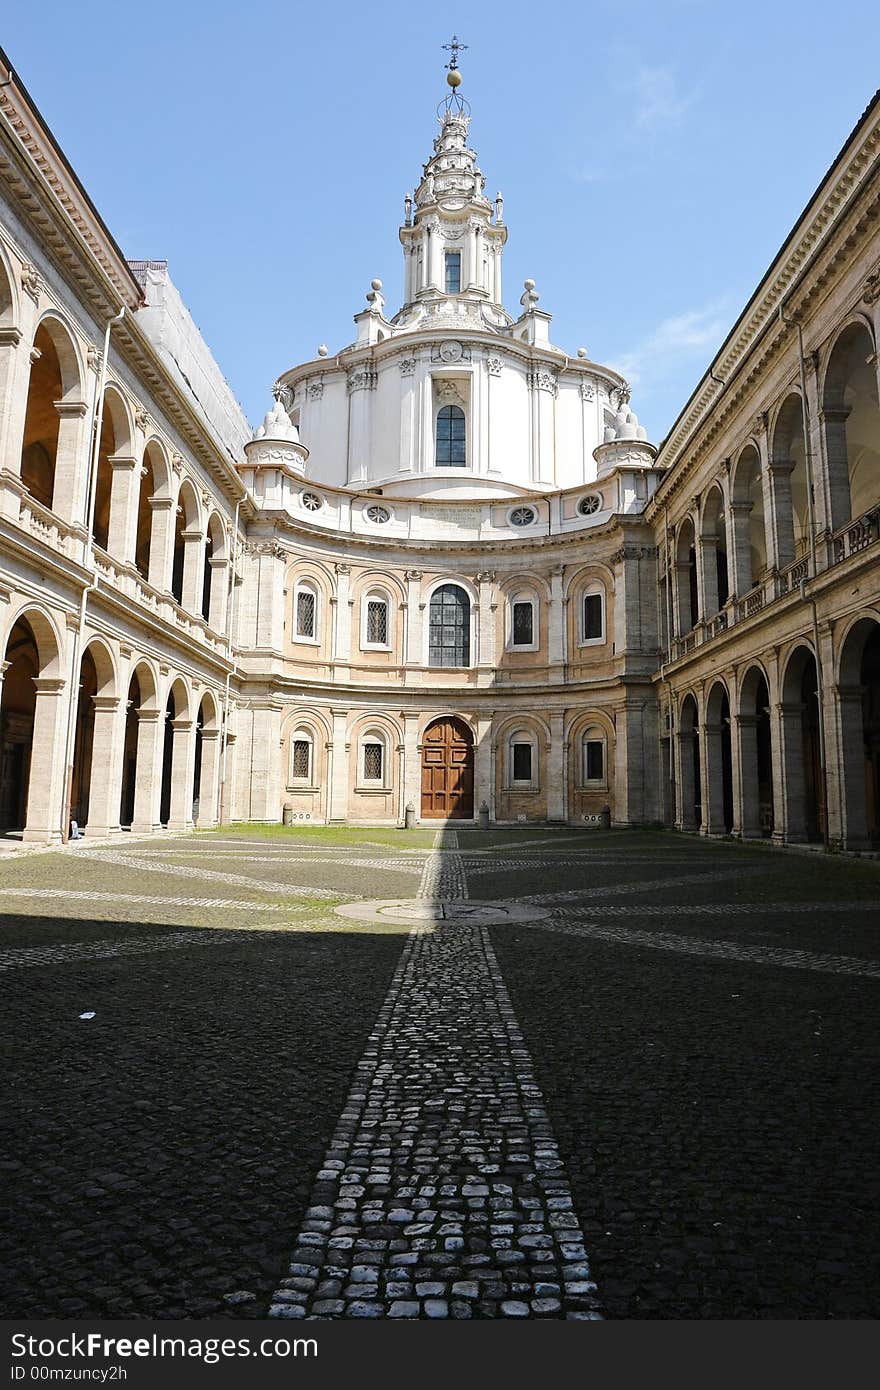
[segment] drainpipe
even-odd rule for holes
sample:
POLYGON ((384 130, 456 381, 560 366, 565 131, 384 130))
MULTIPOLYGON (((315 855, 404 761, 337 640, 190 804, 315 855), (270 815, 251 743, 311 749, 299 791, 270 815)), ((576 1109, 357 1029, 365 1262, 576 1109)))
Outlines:
POLYGON ((230 682, 233 659, 232 655, 233 625, 236 591, 235 579, 238 548, 238 527, 241 502, 241 497, 236 503, 231 564, 230 591, 227 607, 227 658, 231 665, 226 675, 225 686, 223 723, 218 818, 222 826, 226 810, 226 792, 228 749, 228 736, 230 693, 230 682))
POLYGON ((98 577, 95 565, 93 528, 96 503, 96 489, 110 338, 112 326, 123 319, 126 310, 123 304, 118 314, 109 319, 106 324, 101 365, 92 416, 92 443, 88 487, 88 501, 86 522, 87 536, 86 565, 92 569, 92 579, 84 586, 81 596, 78 625, 74 635, 71 661, 67 726, 65 747, 66 751, 65 764, 66 770, 61 818, 61 831, 62 843, 68 842, 72 794, 75 733, 79 683, 77 677, 86 617, 88 594, 97 588, 98 577))
MULTIPOLYGON (((779 304, 779 320, 786 326, 795 326, 797 334, 801 402, 807 489, 807 508, 810 554, 810 579, 815 580, 817 576, 816 532, 814 514, 814 477, 806 383, 805 358, 802 326, 799 318, 787 318, 783 304, 779 304)), ((810 602, 817 682, 817 694, 820 776, 823 792, 824 813, 823 843, 828 846, 828 806, 824 711, 824 697, 822 663, 820 649, 816 600, 812 595, 808 598, 806 590, 807 580, 802 578, 799 587, 801 602, 810 602)))

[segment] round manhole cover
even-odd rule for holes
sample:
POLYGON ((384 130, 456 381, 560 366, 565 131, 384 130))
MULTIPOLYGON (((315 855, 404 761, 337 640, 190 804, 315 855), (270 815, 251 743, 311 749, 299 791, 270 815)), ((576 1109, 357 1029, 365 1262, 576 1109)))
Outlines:
POLYGON ((453 923, 483 925, 533 921, 545 918, 548 914, 546 909, 520 903, 453 900, 409 899, 405 900, 371 900, 339 905, 333 909, 336 914, 351 920, 371 923, 386 922, 409 923, 453 923))

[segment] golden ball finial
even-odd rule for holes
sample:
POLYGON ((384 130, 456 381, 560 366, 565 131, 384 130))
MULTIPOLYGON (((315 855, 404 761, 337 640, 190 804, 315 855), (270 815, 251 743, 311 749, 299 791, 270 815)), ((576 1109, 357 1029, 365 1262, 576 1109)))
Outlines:
POLYGON ((462 79, 461 73, 456 69, 451 69, 447 75, 447 83, 452 89, 456 89, 461 85, 462 79))

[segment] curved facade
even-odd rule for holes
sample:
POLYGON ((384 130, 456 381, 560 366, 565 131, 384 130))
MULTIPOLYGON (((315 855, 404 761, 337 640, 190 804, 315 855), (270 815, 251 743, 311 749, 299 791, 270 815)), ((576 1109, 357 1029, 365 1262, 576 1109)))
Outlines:
POLYGON ((2 664, 0 829, 41 843, 62 837, 73 819, 91 836, 215 824, 219 819, 332 823, 472 822, 669 823, 686 830, 870 848, 880 840, 880 665, 878 323, 878 102, 866 112, 659 451, 645 439, 617 373, 551 343, 551 320, 529 280, 513 315, 503 301, 504 201, 486 198, 464 106, 452 97, 400 228, 404 302, 395 313, 374 280, 349 344, 280 373, 265 422, 252 434, 160 262, 125 262, 17 80, 0 89, 4 205, 0 241, 0 633, 2 664))

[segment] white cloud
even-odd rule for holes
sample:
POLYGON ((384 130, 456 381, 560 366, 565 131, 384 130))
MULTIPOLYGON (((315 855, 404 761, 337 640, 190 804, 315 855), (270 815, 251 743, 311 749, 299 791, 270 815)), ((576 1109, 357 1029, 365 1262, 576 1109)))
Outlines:
POLYGON ((609 365, 622 374, 634 386, 640 383, 650 387, 677 373, 691 362, 696 366, 705 366, 720 345, 731 324, 733 297, 728 295, 704 306, 664 319, 631 350, 609 365))
POLYGON ((689 93, 682 92, 675 74, 671 68, 641 66, 636 70, 633 86, 634 103, 633 118, 636 128, 642 131, 655 131, 660 127, 671 128, 679 126, 685 114, 695 102, 697 95, 696 89, 689 93))

